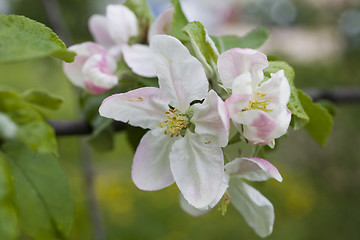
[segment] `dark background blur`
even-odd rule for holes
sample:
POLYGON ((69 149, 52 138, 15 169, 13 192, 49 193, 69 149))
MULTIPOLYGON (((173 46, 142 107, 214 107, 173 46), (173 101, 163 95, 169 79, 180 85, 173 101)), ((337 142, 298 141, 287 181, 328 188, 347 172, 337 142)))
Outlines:
MULTIPOLYGON (((266 158, 278 168, 284 179, 283 184, 273 180, 253 185, 274 203, 276 217, 273 234, 267 239, 337 239, 360 239, 360 126, 360 102, 339 102, 337 106, 334 129, 325 148, 321 147, 309 137, 304 130, 294 131, 278 140, 275 151, 267 153, 266 158)), ((260 0, 245 1, 227 0, 220 1, 196 0, 183 0, 184 8, 190 20, 201 20, 213 34, 229 33, 241 35, 258 26, 266 26, 272 35, 261 50, 270 55, 286 61, 294 67, 296 74, 295 82, 297 87, 304 89, 327 89, 360 88, 360 2, 353 0, 324 0, 310 1, 260 0)), ((155 192, 146 192, 138 190, 131 181, 130 173, 133 152, 123 132, 116 135, 116 151, 105 153, 92 152, 95 172, 95 189, 106 234, 108 239, 198 239, 259 239, 246 224, 240 214, 231 206, 225 217, 216 210, 202 217, 193 218, 181 211, 178 201, 178 189, 174 186, 155 192)), ((106 4, 114 1, 78 0, 0 0, 0 12, 24 15, 41 22, 52 28, 69 45, 92 40, 87 27, 87 20, 94 13, 104 14, 106 4)), ((77 93, 62 72, 61 61, 49 58, 32 61, 0 65, 0 83, 21 91, 30 88, 46 89, 64 98, 65 102, 58 112, 44 111, 47 118, 61 120, 74 120, 80 116, 77 93)), ((59 141, 60 159, 67 173, 76 203, 76 215, 70 239, 77 240, 95 239, 86 196, 80 137, 60 137, 59 141)), ((168 1, 151 1, 154 12, 158 13, 169 5, 168 1)))

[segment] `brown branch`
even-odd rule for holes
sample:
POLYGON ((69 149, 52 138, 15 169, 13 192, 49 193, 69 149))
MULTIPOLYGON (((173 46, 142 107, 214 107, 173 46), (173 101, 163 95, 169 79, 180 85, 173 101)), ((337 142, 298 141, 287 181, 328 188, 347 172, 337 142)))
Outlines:
MULTIPOLYGON (((347 103, 360 103, 360 88, 347 89, 349 88, 342 88, 344 89, 328 90, 308 89, 304 91, 315 100, 314 101, 322 100, 322 99, 331 101, 338 104, 347 103)), ((83 120, 69 121, 49 121, 49 123, 55 130, 57 136, 82 135, 87 135, 92 133, 92 128, 84 118, 83 120)), ((122 131, 126 129, 126 124, 121 122, 114 121, 113 125, 114 131, 122 131)))

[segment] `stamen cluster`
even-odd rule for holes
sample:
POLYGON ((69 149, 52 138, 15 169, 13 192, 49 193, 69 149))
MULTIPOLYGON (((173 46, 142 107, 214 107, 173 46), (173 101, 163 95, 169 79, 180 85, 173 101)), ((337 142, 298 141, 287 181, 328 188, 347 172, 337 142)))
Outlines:
POLYGON ((165 112, 167 118, 164 122, 160 122, 160 125, 157 125, 161 127, 161 128, 165 127, 167 128, 163 130, 163 132, 165 135, 169 132, 170 133, 170 137, 174 137, 174 136, 178 137, 180 134, 182 129, 187 127, 186 121, 182 113, 180 112, 176 109, 169 109, 169 111, 165 112))

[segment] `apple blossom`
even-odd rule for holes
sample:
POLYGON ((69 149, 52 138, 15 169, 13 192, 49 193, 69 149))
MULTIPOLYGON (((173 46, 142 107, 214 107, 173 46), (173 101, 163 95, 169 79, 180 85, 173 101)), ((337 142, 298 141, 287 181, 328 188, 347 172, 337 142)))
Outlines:
POLYGON ((113 74, 116 69, 116 61, 113 57, 109 55, 105 48, 98 44, 93 42, 85 42, 80 44, 69 47, 69 50, 74 51, 77 55, 73 63, 63 63, 63 68, 65 74, 74 85, 84 89, 88 92, 94 94, 99 94, 115 86, 118 82, 118 78, 113 74))
POLYGON ((160 88, 148 87, 137 89, 124 93, 113 95, 104 100, 99 110, 101 116, 121 121, 150 130, 142 137, 135 154, 132 169, 132 178, 136 186, 143 190, 159 190, 176 182, 182 194, 191 205, 198 208, 205 208, 218 198, 224 175, 224 161, 221 147, 226 146, 228 141, 229 127, 229 119, 224 103, 218 95, 212 90, 208 92, 209 85, 203 68, 200 62, 190 54, 186 47, 182 45, 180 41, 173 37, 165 35, 158 35, 153 37, 150 43, 160 88))
POLYGON ((271 75, 270 79, 264 80, 263 70, 269 65, 266 56, 257 50, 234 48, 223 53, 219 56, 218 63, 218 69, 222 83, 227 88, 232 89, 232 94, 225 102, 231 118, 237 128, 241 131, 241 124, 242 124, 244 137, 256 144, 265 144, 274 145, 274 139, 286 134, 291 118, 291 113, 287 107, 290 95, 290 87, 283 70, 271 75))
MULTIPOLYGON (((241 213, 248 224, 260 237, 265 237, 271 234, 274 222, 274 208, 270 201, 266 198, 258 191, 242 180, 253 181, 264 181, 273 178, 282 183, 282 177, 276 168, 272 164, 265 160, 260 158, 237 158, 225 165, 225 173, 223 186, 228 186, 228 188, 219 192, 224 198, 225 204, 232 203, 235 208, 241 213)), ((198 209, 190 205, 180 196, 180 203, 183 210, 193 216, 199 216, 208 212, 210 210, 198 209)))
MULTIPOLYGON (((132 70, 135 73, 141 76, 150 77, 156 76, 155 68, 151 56, 151 52, 147 44, 137 44, 129 45, 128 42, 132 36, 137 36, 139 32, 137 20, 136 16, 130 9, 123 5, 119 4, 115 5, 111 4, 106 7, 106 16, 95 14, 89 20, 89 28, 96 41, 108 49, 109 53, 113 55, 118 60, 122 54, 125 61, 132 70)), ((155 35, 169 33, 172 27, 171 25, 172 19, 173 9, 171 8, 161 14, 151 26, 148 32, 148 41, 150 42, 151 37, 155 35)))

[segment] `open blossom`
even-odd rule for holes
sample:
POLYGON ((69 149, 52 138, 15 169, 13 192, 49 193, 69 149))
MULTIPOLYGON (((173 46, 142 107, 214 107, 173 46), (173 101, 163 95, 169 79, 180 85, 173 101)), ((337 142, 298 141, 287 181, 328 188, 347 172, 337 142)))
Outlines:
POLYGON ((256 50, 235 48, 227 51, 221 54, 218 60, 218 68, 221 80, 226 88, 232 89, 232 95, 225 102, 231 118, 238 130, 242 124, 243 128, 243 135, 250 141, 257 144, 265 144, 274 145, 274 139, 286 134, 291 118, 291 113, 287 107, 290 95, 290 87, 282 69, 275 74, 271 74, 271 78, 265 81, 263 71, 268 65, 267 56, 256 50))
POLYGON ((132 169, 132 179, 137 187, 144 190, 159 190, 176 182, 182 194, 191 205, 198 208, 206 208, 217 198, 224 178, 224 161, 221 147, 226 146, 228 141, 229 127, 229 119, 224 103, 213 90, 208 93, 208 82, 204 71, 200 62, 190 54, 186 47, 182 45, 180 41, 170 36, 158 35, 152 38, 150 45, 155 63, 160 88, 148 87, 133 90, 126 93, 113 95, 104 100, 99 110, 101 116, 121 121, 150 130, 143 136, 135 153, 132 169), (191 104, 195 100, 204 100, 202 103, 191 104))
MULTIPOLYGON (((222 189, 219 193, 222 197, 225 191, 224 197, 227 204, 232 203, 235 208, 241 213, 248 224, 260 237, 265 237, 271 234, 274 222, 274 208, 270 201, 266 198, 258 191, 246 183, 244 180, 251 181, 265 181, 271 178, 273 178, 280 182, 282 181, 282 177, 276 168, 272 164, 265 160, 260 158, 237 158, 225 165, 225 173, 223 186, 228 186, 228 188, 222 189)), ((194 216, 198 216, 208 212, 208 210, 198 209, 191 206, 180 197, 180 202, 183 209, 190 214, 194 216)))
POLYGON ((116 69, 116 60, 100 45, 96 43, 90 42, 84 42, 84 43, 71 46, 69 50, 77 53, 74 62, 70 63, 63 63, 63 67, 65 75, 67 76, 74 85, 84 89, 88 92, 94 94, 99 94, 115 86, 118 82, 118 77, 113 74, 116 69))

